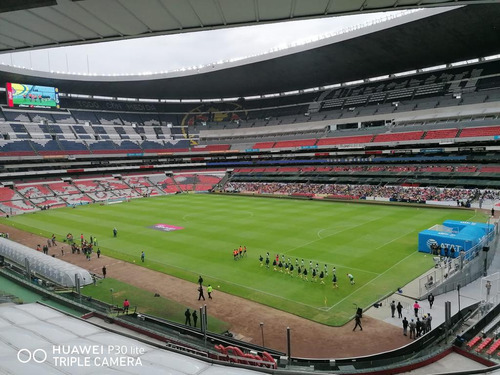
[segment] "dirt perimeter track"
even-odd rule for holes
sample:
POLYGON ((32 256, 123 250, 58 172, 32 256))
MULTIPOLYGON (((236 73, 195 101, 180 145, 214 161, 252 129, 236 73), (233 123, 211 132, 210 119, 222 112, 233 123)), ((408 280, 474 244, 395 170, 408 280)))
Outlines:
MULTIPOLYGON (((291 327, 291 348, 293 357, 315 358, 341 358, 373 354, 397 348, 410 343, 409 339, 402 334, 402 330, 392 325, 376 319, 364 316, 362 320, 363 331, 352 331, 354 323, 349 323, 342 327, 330 327, 238 297, 214 290, 213 299, 206 301, 208 313, 230 324, 230 331, 246 341, 262 344, 260 322, 264 322, 264 339, 267 347, 286 352, 286 328, 291 327)), ((61 243, 49 249, 49 255, 55 254, 60 259, 80 266, 100 275, 103 264, 107 266, 107 276, 133 285, 176 301, 192 308, 199 308, 200 304, 197 300, 197 284, 189 282, 130 263, 103 256, 99 259, 93 254, 90 263, 83 255, 71 254, 69 246, 61 243), (61 247, 64 248, 65 255, 61 257, 61 247)), ((0 232, 8 232, 11 240, 18 242, 35 249, 37 244, 44 244, 48 239, 0 224, 0 232)))

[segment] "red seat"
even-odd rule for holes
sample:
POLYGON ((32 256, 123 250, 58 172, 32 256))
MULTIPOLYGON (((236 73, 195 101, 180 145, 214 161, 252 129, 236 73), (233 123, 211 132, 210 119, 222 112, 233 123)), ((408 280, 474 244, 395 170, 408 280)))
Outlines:
POLYGON ((424 139, 437 139, 454 138, 456 137, 458 130, 459 129, 453 128, 455 129, 451 129, 431 130, 427 131, 425 136, 424 139))
POLYGON ((423 131, 417 131, 413 132, 393 133, 378 134, 375 137, 373 141, 374 143, 381 142, 391 142, 402 141, 417 140, 421 139, 424 133, 423 131))
POLYGON ((487 337, 489 338, 484 339, 481 343, 475 350, 478 354, 480 352, 488 346, 493 340, 494 339, 487 337))
POLYGON ((475 346, 480 340, 481 342, 481 337, 479 336, 477 336, 475 337, 469 341, 466 345, 466 347, 470 349, 471 348, 475 346))
POLYGON ((460 136, 461 138, 466 137, 474 137, 489 136, 493 136, 500 135, 500 126, 490 126, 486 127, 482 127, 466 128, 462 130, 460 136))
MULTIPOLYGON (((488 350, 486 353, 486 354, 490 355, 494 353, 500 346, 500 338, 493 343, 493 344, 488 350)), ((500 356, 500 351, 499 354, 500 356)))

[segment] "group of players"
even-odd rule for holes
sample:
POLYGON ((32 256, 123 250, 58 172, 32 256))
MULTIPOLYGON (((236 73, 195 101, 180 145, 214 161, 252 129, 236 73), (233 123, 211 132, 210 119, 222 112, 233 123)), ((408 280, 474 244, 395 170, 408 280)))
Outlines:
POLYGON ((242 258, 247 256, 247 250, 246 246, 241 246, 240 244, 239 248, 237 248, 233 249, 233 258, 235 261, 242 258))
MULTIPOLYGON (((316 282, 319 280, 320 284, 325 285, 325 281, 328 277, 328 266, 326 263, 321 270, 319 263, 313 264, 312 259, 307 266, 303 258, 300 262, 298 258, 295 259, 295 263, 293 263, 289 257, 285 259, 285 254, 280 255, 277 253, 271 264, 269 251, 268 253, 267 251, 265 260, 262 255, 259 256, 260 266, 270 269, 272 263, 273 271, 283 273, 294 277, 294 272, 296 272, 298 277, 304 281, 309 281, 309 275, 311 278, 310 282, 316 282)), ((332 269, 332 284, 334 288, 338 288, 336 269, 334 266, 332 269)), ((348 273, 347 276, 352 286, 354 283, 354 278, 352 274, 348 273)))

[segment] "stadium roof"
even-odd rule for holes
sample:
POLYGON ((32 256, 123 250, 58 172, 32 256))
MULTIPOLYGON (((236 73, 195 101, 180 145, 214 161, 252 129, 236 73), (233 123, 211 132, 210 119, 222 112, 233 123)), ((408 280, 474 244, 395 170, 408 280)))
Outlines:
POLYGON ((37 303, 19 305, 0 304, 0 328, 2 332, 0 339, 0 373, 5 374, 96 374, 172 374, 185 375, 189 374, 212 375, 228 373, 239 375, 259 375, 261 371, 225 366, 203 361, 155 346, 106 330, 88 322, 71 316, 37 303))
POLYGON ((476 0, 472 1, 450 0, 281 0, 266 1, 246 0, 217 0, 213 1, 197 0, 184 1, 178 0, 146 0, 142 1, 126 0, 3 0, 0 4, 0 52, 54 46, 68 45, 185 32, 246 25, 324 17, 364 12, 372 12, 430 6, 456 5, 475 3, 489 3, 493 0, 476 0))
MULTIPOLYGON (((437 8, 416 12, 346 34, 337 35, 308 44, 224 64, 216 64, 193 70, 180 71, 150 75, 122 76, 88 76, 42 72, 4 66, 0 72, 0 82, 15 82, 54 86, 67 93, 107 96, 113 97, 180 99, 210 99, 259 95, 291 91, 374 77, 437 65, 483 57, 500 53, 500 30, 497 23, 500 18, 500 4, 491 3, 451 8, 437 8)), ((6 17, 0 14, 3 23, 6 17)), ((68 1, 58 1, 67 5, 68 1)), ((229 3, 218 0, 220 4, 229 3)), ((82 3, 99 3, 83 1, 82 3)))

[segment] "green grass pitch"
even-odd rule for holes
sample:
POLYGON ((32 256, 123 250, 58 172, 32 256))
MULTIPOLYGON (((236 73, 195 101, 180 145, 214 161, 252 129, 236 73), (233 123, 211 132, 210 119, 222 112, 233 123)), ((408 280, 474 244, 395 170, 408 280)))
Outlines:
POLYGON ((342 325, 352 318, 356 305, 364 308, 433 267, 432 258, 417 252, 417 233, 447 219, 484 221, 483 216, 472 211, 383 205, 377 205, 205 194, 185 194, 140 199, 125 203, 104 206, 92 205, 51 210, 1 219, 5 223, 39 234, 48 236, 55 233, 60 240, 70 231, 77 240, 82 232, 86 238, 97 235, 99 246, 104 254, 176 276, 196 283, 199 274, 217 289, 268 305, 327 325, 342 325), (258 260, 260 254, 265 257, 267 250, 271 255, 284 254, 295 263, 295 259, 318 262, 321 270, 328 263, 329 274, 325 285, 305 281, 261 267, 258 260), (232 250, 240 245, 248 246, 248 257, 237 261, 233 261, 232 250), (185 228, 170 232, 154 230, 148 227, 161 223, 185 228), (334 265, 337 271, 339 289, 332 289, 331 270, 334 265), (356 285, 350 285, 346 276, 348 272, 354 274, 356 285), (146 263, 141 263, 140 256, 142 249, 146 255, 146 263), (118 228, 118 238, 113 238, 112 227, 118 228))

